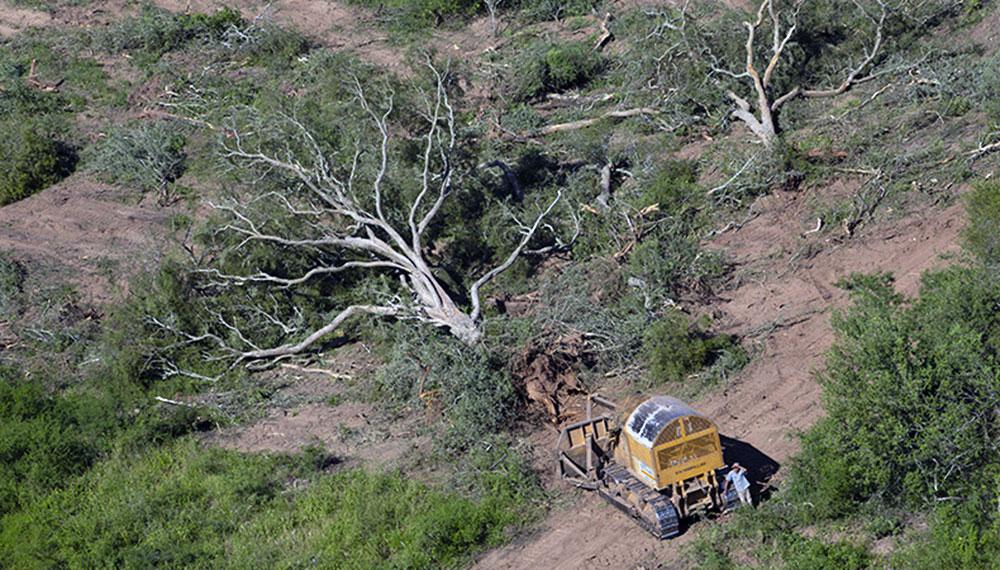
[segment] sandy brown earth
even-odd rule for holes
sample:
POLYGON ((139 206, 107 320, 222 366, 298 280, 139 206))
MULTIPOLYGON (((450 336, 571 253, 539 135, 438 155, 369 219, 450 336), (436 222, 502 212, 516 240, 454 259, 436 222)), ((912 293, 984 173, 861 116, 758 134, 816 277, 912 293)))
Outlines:
POLYGON ((309 446, 319 445, 341 465, 358 465, 386 467, 401 466, 413 467, 413 457, 424 455, 431 441, 420 433, 419 417, 387 418, 368 404, 341 397, 345 392, 347 383, 372 373, 381 364, 362 343, 353 343, 341 347, 326 355, 321 362, 304 365, 285 363, 270 373, 281 377, 284 386, 271 399, 273 403, 265 418, 248 425, 239 425, 207 433, 206 443, 245 452, 296 453, 309 446))
POLYGON ((101 303, 124 291, 130 277, 141 270, 155 267, 162 253, 168 249, 168 221, 172 211, 157 206, 154 199, 140 205, 134 204, 139 194, 128 194, 119 189, 89 180, 84 175, 74 175, 61 182, 21 201, 0 208, 0 251, 9 252, 18 260, 30 262, 32 266, 56 271, 62 278, 76 288, 85 301, 101 303))
POLYGON ((0 38, 6 37, 10 37, 27 28, 34 27, 43 26, 49 23, 51 19, 48 13, 24 8, 11 6, 0 3, 0 38))
MULTIPOLYGON (((909 295, 917 292, 922 271, 948 263, 940 256, 956 251, 963 215, 962 204, 923 211, 873 229, 869 234, 843 240, 838 229, 823 237, 801 237, 808 229, 806 195, 795 193, 778 193, 760 198, 753 208, 761 214, 738 230, 723 234, 712 246, 725 249, 748 279, 710 307, 721 329, 757 341, 762 349, 750 365, 725 389, 694 402, 695 408, 716 420, 723 434, 751 447, 738 450, 762 465, 782 464, 799 448, 792 434, 813 424, 823 414, 815 374, 822 366, 824 354, 834 340, 829 320, 831 309, 846 306, 846 294, 834 283, 853 272, 891 271, 896 277, 898 290, 909 295), (809 249, 819 252, 806 260, 809 249)), ((673 567, 679 565, 680 548, 698 533, 697 525, 675 540, 659 542, 596 496, 585 496, 573 506, 554 510, 534 534, 484 556, 475 567, 485 570, 533 568, 569 569, 594 568, 673 567)), ((760 470, 753 475, 759 480, 771 474, 760 470)), ((563 492, 580 494, 568 488, 563 492)))
POLYGON ((349 402, 332 406, 325 403, 313 403, 286 410, 275 410, 265 419, 250 426, 214 433, 210 442, 225 448, 248 452, 295 453, 308 446, 319 445, 340 463, 386 467, 412 463, 413 454, 422 455, 428 446, 429 438, 418 434, 410 422, 390 423, 379 421, 370 405, 349 402))

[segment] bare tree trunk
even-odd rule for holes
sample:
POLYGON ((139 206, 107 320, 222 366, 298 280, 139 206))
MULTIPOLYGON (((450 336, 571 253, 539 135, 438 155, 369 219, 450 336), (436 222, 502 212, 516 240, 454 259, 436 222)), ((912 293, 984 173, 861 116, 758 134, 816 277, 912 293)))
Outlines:
MULTIPOLYGON (((382 109, 375 110, 357 79, 354 86, 358 105, 370 119, 378 135, 373 141, 359 139, 355 155, 344 167, 347 176, 338 176, 310 131, 294 117, 282 117, 293 133, 279 132, 287 147, 275 153, 256 139, 258 130, 233 128, 225 141, 227 158, 252 168, 283 172, 298 180, 298 186, 283 192, 270 192, 247 201, 210 205, 231 219, 217 231, 231 233, 243 238, 236 248, 259 242, 305 251, 318 258, 334 260, 327 264, 318 264, 296 277, 279 276, 262 269, 248 274, 227 274, 215 268, 200 270, 222 286, 260 285, 286 288, 300 286, 315 278, 353 270, 388 271, 397 274, 410 300, 392 299, 346 307, 324 325, 280 346, 256 346, 246 332, 220 314, 216 324, 225 328, 226 335, 184 333, 157 319, 151 321, 186 338, 188 342, 210 342, 216 344, 223 355, 237 362, 281 359, 308 349, 360 314, 414 319, 444 329, 466 344, 475 344, 482 338, 480 289, 510 267, 537 233, 562 196, 558 194, 542 209, 530 226, 520 226, 521 240, 500 264, 479 277, 468 290, 472 310, 461 309, 425 259, 424 237, 452 190, 452 158, 456 145, 455 115, 446 90, 446 75, 434 67, 428 57, 427 66, 436 80, 436 90, 420 114, 426 118, 427 130, 422 136, 423 158, 420 190, 401 216, 389 217, 383 210, 383 185, 390 171, 390 130, 388 119, 393 110, 391 94, 382 109), (267 199, 297 223, 289 225, 312 233, 308 236, 285 234, 270 224, 268 212, 258 213, 254 204, 267 199), (360 189, 360 163, 369 156, 375 173, 369 187, 360 189), (362 192, 368 195, 367 208, 355 198, 362 192), (390 219, 405 219, 406 229, 390 223, 390 219)), ((288 333, 298 329, 269 316, 270 321, 288 333)))
POLYGON ((790 12, 783 23, 781 11, 775 8, 775 0, 762 0, 758 8, 754 22, 742 22, 747 30, 744 70, 739 74, 713 65, 713 71, 736 79, 748 79, 756 101, 755 109, 751 110, 751 103, 730 90, 727 95, 736 104, 731 116, 744 123, 757 138, 769 149, 775 148, 779 139, 778 116, 783 105, 798 97, 818 98, 835 96, 845 92, 855 85, 871 80, 875 75, 860 76, 876 59, 882 46, 882 36, 888 10, 882 0, 875 0, 881 9, 878 19, 867 13, 859 3, 855 2, 856 6, 873 25, 874 35, 871 46, 865 49, 864 56, 858 64, 845 70, 845 78, 834 88, 822 89, 797 86, 777 98, 772 98, 771 83, 776 68, 781 61, 786 47, 797 30, 799 12, 805 0, 793 0, 790 12), (755 46, 758 31, 764 22, 766 14, 770 19, 772 36, 771 55, 762 75, 755 66, 755 46))

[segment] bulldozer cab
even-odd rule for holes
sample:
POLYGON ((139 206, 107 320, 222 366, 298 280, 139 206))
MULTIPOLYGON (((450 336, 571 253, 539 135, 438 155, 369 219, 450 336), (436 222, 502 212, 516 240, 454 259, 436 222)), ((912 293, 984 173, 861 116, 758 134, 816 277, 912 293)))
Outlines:
POLYGON ((715 424, 679 400, 668 396, 654 396, 636 407, 625 422, 623 444, 616 448, 616 458, 641 480, 653 488, 660 490, 679 484, 688 479, 710 473, 724 465, 720 438, 715 424))

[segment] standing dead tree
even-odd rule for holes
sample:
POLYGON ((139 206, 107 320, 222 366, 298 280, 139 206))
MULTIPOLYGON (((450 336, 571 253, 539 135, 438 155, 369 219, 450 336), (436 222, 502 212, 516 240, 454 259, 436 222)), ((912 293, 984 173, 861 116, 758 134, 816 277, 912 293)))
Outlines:
POLYGON ((875 79, 880 74, 871 72, 883 46, 883 37, 888 11, 886 4, 881 0, 874 0, 880 12, 874 15, 858 0, 852 0, 853 5, 872 27, 870 44, 863 48, 859 58, 848 63, 838 84, 827 87, 814 87, 795 85, 783 93, 774 93, 773 81, 776 70, 783 60, 790 42, 794 42, 798 31, 799 15, 807 0, 793 0, 783 11, 777 7, 775 0, 762 0, 757 10, 755 20, 742 22, 747 31, 744 68, 740 73, 712 64, 712 72, 742 81, 749 81, 756 102, 752 105, 748 100, 732 91, 728 91, 727 96, 736 104, 731 116, 742 121, 765 146, 771 148, 775 146, 779 133, 778 116, 783 106, 796 98, 824 98, 843 94, 854 86, 875 79), (757 44, 764 24, 769 23, 771 40, 770 55, 761 72, 756 63, 759 48, 757 44))
POLYGON ((202 270, 220 287, 252 284, 278 288, 295 288, 312 280, 351 271, 386 272, 398 276, 402 293, 381 300, 373 293, 369 303, 346 306, 320 327, 292 335, 296 339, 278 346, 257 346, 228 320, 221 321, 227 332, 226 342, 214 335, 194 337, 220 345, 225 356, 238 362, 281 359, 300 353, 343 326, 350 318, 363 314, 413 319, 443 328, 463 342, 474 345, 481 337, 481 288, 513 265, 560 200, 561 194, 539 208, 533 222, 518 229, 520 239, 503 261, 473 281, 466 294, 471 308, 463 308, 427 261, 427 235, 453 190, 456 137, 455 111, 447 93, 447 75, 427 60, 434 86, 424 97, 421 133, 401 142, 419 145, 419 187, 408 201, 397 184, 389 183, 398 165, 390 151, 396 141, 404 137, 401 127, 389 123, 393 110, 393 94, 387 94, 383 104, 376 106, 358 79, 353 80, 352 89, 358 112, 374 128, 356 138, 353 153, 338 164, 325 152, 316 136, 295 117, 282 116, 290 134, 281 136, 277 145, 263 144, 254 127, 232 128, 226 134, 224 155, 231 161, 256 172, 277 173, 292 181, 286 191, 271 191, 252 200, 210 204, 230 221, 216 231, 236 235, 238 249, 261 243, 306 254, 319 262, 301 274, 290 276, 255 269, 243 274, 226 273, 217 268, 202 270), (257 211, 254 206, 257 201, 268 200, 289 223, 273 223, 273 216, 257 211))

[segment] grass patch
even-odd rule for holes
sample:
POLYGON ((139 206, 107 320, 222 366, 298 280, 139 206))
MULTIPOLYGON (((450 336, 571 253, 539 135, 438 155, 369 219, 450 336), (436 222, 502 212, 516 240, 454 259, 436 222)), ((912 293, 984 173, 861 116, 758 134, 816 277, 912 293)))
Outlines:
POLYGON ((498 493, 475 500, 426 486, 394 473, 376 474, 355 470, 325 476, 314 454, 292 457, 249 455, 203 447, 192 439, 183 439, 138 455, 116 454, 64 488, 3 519, 0 534, 0 563, 10 567, 26 568, 51 566, 141 568, 153 566, 200 568, 296 567, 347 568, 437 568, 457 566, 474 551, 504 541, 507 528, 522 518, 518 503, 498 493))

